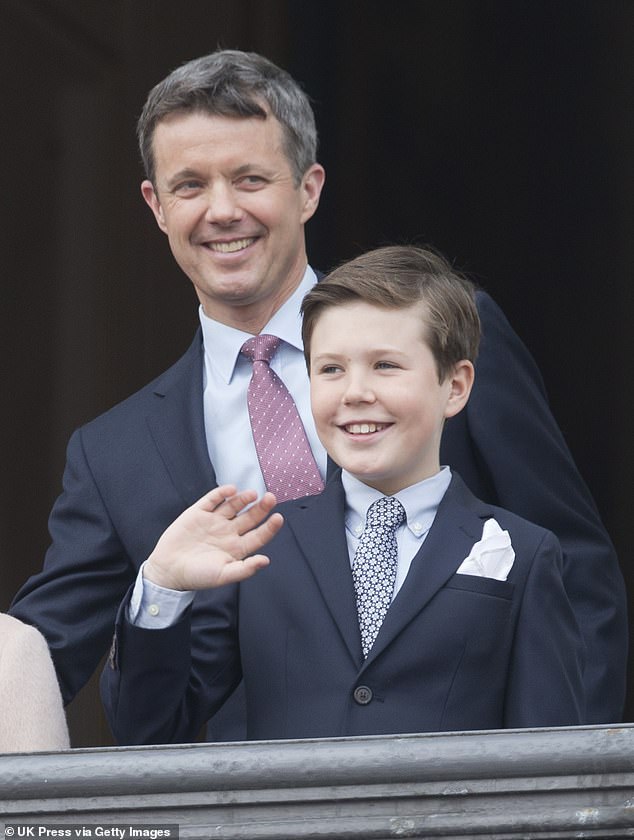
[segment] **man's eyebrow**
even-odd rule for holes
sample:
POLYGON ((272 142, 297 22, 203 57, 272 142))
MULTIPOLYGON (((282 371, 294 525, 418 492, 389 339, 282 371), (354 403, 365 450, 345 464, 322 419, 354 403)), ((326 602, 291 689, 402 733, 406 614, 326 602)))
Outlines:
POLYGON ((185 179, 193 179, 200 180, 200 174, 194 170, 189 168, 185 168, 170 176, 166 181, 166 187, 170 189, 177 185, 181 181, 185 179))
POLYGON ((262 175, 266 177, 271 177, 275 170, 260 163, 246 163, 231 171, 232 177, 238 177, 250 173, 262 175))
MULTIPOLYGON (((274 170, 264 166, 262 164, 246 163, 231 171, 231 177, 235 178, 250 173, 255 173, 260 174, 266 177, 272 177, 274 170)), ((186 167, 170 176, 165 183, 167 189, 173 189, 180 182, 188 179, 203 180, 199 171, 188 167, 186 167)))

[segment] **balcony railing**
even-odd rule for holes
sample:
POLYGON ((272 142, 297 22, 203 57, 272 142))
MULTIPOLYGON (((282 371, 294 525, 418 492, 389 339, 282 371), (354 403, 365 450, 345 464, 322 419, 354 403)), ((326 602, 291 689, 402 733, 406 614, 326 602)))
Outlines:
POLYGON ((137 748, 103 748, 0 756, 0 826, 20 826, 12 836, 52 837, 51 830, 69 829, 72 837, 130 837, 104 831, 109 827, 146 829, 137 836, 162 837, 288 840, 313 839, 378 840, 390 838, 634 838, 634 725, 629 725, 592 727, 227 744, 200 744, 137 748), (26 825, 36 826, 33 834, 27 832, 26 825))

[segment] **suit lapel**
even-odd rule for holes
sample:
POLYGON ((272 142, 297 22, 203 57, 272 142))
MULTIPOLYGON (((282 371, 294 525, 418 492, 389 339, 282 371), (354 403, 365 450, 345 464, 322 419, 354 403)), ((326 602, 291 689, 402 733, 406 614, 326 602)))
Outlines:
POLYGON ((149 429, 163 462, 186 506, 190 505, 216 484, 215 474, 208 455, 204 425, 203 406, 202 337, 198 329, 194 341, 185 355, 154 384, 154 402, 146 418, 149 429))
POLYGON ((328 481, 334 476, 336 472, 340 470, 340 467, 333 461, 328 454, 327 461, 327 474, 326 481, 328 481))
POLYGON ((344 513, 345 509, 345 499, 339 471, 329 481, 321 494, 303 499, 283 506, 281 511, 285 516, 287 524, 294 534, 320 590, 327 607, 347 646, 353 661, 358 665, 361 660, 361 644, 345 529, 344 513))
POLYGON ((455 473, 450 485, 442 500, 431 528, 420 550, 413 559, 408 575, 388 611, 375 643, 368 656, 366 664, 376 658, 403 629, 428 603, 447 582, 470 552, 475 542, 481 539, 484 521, 492 516, 491 508, 474 497, 455 473))

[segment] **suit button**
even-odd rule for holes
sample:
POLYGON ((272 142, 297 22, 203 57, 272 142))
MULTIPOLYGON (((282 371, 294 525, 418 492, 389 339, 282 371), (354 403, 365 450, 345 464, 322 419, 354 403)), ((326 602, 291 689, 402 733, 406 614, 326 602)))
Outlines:
POLYGON ((354 691, 353 696, 355 701, 360 705, 366 705, 370 703, 373 697, 373 692, 369 687, 365 686, 358 686, 354 691))

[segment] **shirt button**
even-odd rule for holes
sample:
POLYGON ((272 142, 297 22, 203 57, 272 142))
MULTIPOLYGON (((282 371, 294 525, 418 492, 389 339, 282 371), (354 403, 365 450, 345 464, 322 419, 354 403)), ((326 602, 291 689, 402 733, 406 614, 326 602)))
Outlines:
POLYGON ((411 526, 412 530, 417 534, 419 534, 423 529, 423 525, 419 522, 413 522, 411 526))
POLYGON ((357 687, 354 691, 353 696, 355 701, 360 705, 366 705, 370 703, 373 697, 373 692, 369 687, 361 685, 357 687))
POLYGON ((150 615, 154 617, 159 615, 160 611, 160 607, 156 604, 150 604, 147 610, 150 615))

